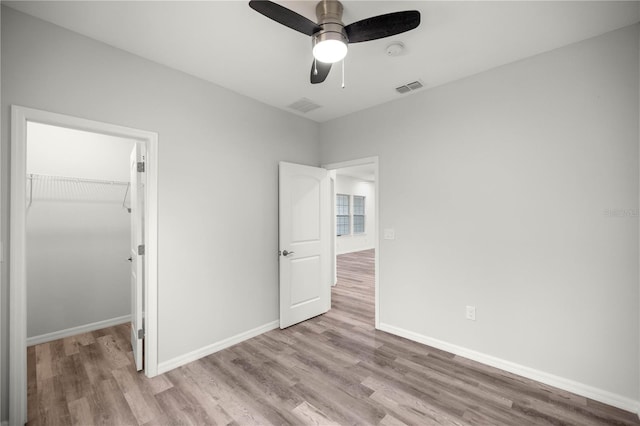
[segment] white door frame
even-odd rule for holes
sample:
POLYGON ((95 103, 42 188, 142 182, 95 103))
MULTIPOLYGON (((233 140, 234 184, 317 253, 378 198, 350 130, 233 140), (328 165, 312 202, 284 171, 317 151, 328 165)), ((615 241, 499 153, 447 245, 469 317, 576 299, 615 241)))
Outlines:
MULTIPOLYGON (((379 198, 379 160, 377 156, 369 157, 341 162, 325 164, 321 166, 328 170, 334 170, 342 168, 372 164, 374 166, 375 186, 375 220, 374 229, 376 230, 375 241, 375 275, 374 279, 375 295, 374 307, 375 311, 375 328, 379 329, 380 322, 379 317, 379 284, 380 258, 379 243, 380 239, 379 218, 379 207, 380 203, 379 198)), ((332 244, 332 255, 335 259, 335 244, 332 244)))
POLYGON ((158 267, 157 256, 158 196, 158 133, 151 132, 24 107, 11 105, 10 209, 9 226, 10 231, 9 328, 9 425, 26 424, 27 416, 26 309, 26 185, 27 122, 35 122, 86 131, 133 139, 145 144, 147 153, 146 163, 147 181, 145 188, 145 197, 147 201, 145 209, 145 313, 145 374, 149 377, 157 376, 158 370, 157 271, 158 267))

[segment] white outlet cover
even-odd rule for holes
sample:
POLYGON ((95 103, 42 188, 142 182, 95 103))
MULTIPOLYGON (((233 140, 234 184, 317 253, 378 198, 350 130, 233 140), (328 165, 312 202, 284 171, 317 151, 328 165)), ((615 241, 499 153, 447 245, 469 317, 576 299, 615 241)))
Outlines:
POLYGON ((466 306, 466 318, 469 320, 475 321, 476 319, 476 310, 475 306, 466 306))
POLYGON ((395 238, 395 230, 392 228, 387 228, 389 229, 384 229, 383 237, 387 240, 394 240, 395 238))

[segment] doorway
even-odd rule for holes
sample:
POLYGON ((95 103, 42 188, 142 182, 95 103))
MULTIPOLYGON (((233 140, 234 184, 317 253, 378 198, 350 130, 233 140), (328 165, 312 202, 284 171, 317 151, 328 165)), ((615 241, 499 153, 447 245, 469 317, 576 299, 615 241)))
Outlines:
POLYGON ((351 275, 350 268, 354 270, 371 268, 373 262, 374 323, 375 329, 379 328, 379 223, 379 208, 378 195, 379 191, 378 162, 378 156, 343 162, 327 164, 322 166, 330 171, 332 182, 334 202, 334 213, 332 218, 334 231, 334 254, 333 259, 334 283, 338 283, 338 278, 351 275))
MULTIPOLYGON (((145 374, 149 377, 157 376, 157 134, 145 131, 12 105, 11 166, 11 204, 10 227, 11 233, 10 286, 10 367, 9 388, 10 398, 9 415, 11 424, 25 424, 27 415, 26 374, 27 320, 27 288, 26 284, 27 270, 27 214, 30 202, 33 206, 35 182, 39 179, 54 187, 64 185, 64 180, 41 176, 28 176, 27 157, 29 134, 40 125, 84 131, 103 136, 130 139, 133 146, 143 147, 146 154, 144 168, 146 175, 144 190, 144 248, 145 261, 143 274, 146 278, 144 283, 145 317, 145 374)), ((126 198, 123 194, 123 207, 127 209, 126 198)), ((95 171, 96 165, 88 165, 95 171)), ((130 168, 127 161, 126 169, 130 168)))
POLYGON ((133 309, 130 303, 130 268, 128 260, 131 230, 129 158, 137 141, 123 138, 32 122, 27 124, 27 215, 26 228, 27 306, 27 347, 130 321, 133 309))

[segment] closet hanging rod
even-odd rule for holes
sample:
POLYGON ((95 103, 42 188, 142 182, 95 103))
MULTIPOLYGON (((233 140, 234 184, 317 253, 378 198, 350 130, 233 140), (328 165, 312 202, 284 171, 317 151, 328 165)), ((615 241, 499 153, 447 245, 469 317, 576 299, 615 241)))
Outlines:
POLYGON ((47 179, 71 182, 104 184, 121 185, 125 186, 130 184, 126 181, 103 180, 83 178, 64 176, 49 175, 39 174, 27 174, 27 179, 47 179))

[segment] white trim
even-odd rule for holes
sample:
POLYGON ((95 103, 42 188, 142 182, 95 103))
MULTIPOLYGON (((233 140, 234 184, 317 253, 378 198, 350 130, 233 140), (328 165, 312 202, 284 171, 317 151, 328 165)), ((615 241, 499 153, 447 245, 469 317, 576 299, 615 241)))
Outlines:
POLYGON ((158 133, 136 129, 19 106, 11 105, 11 129, 10 231, 9 292, 10 296, 9 351, 9 424, 26 424, 27 415, 26 356, 26 228, 26 176, 27 122, 29 121, 121 137, 133 139, 145 144, 147 149, 147 183, 145 187, 146 210, 145 233, 146 237, 145 288, 146 331, 145 344, 145 373, 149 378, 157 375, 158 330, 157 323, 157 287, 158 249, 157 245, 158 173, 158 133))
POLYGON ((158 338, 159 334, 158 327, 158 174, 158 134, 154 132, 145 132, 147 138, 145 166, 146 179, 145 184, 145 210, 144 219, 145 244, 149 249, 145 251, 145 275, 144 296, 145 360, 145 376, 150 377, 158 376, 158 338))
POLYGON ((588 385, 525 366, 466 348, 447 342, 387 324, 381 323, 380 330, 463 357, 490 366, 540 382, 567 391, 634 413, 639 413, 640 407, 637 402, 630 398, 588 385))
MULTIPOLYGON (((376 232, 374 244, 375 252, 375 274, 374 281, 375 293, 374 297, 375 323, 375 328, 380 330, 380 306, 379 302, 380 284, 380 232, 379 221, 380 191, 379 160, 378 156, 373 156, 360 159, 325 164, 321 166, 329 170, 334 170, 349 167, 369 164, 373 164, 374 168, 375 210, 375 219, 374 228, 376 232)), ((334 256, 336 255, 334 243, 334 256)))
POLYGON ((26 423, 26 405, 27 401, 26 372, 26 255, 25 247, 26 237, 25 229, 26 225, 26 177, 26 140, 27 112, 20 108, 12 107, 11 135, 10 182, 10 237, 9 302, 9 422, 13 425, 21 425, 26 423))
POLYGON ((220 341, 206 346, 196 350, 163 362, 159 363, 158 368, 159 375, 176 368, 194 361, 224 349, 252 338, 269 331, 279 328, 279 319, 220 341))
MULTIPOLYGON (((2 421, 4 400, 4 395, 2 391, 6 378, 3 378, 2 370, 3 371, 2 353, 4 353, 4 349, 1 344, 2 340, 0 337, 0 426, 8 425, 8 421, 2 421)), ((2 225, 0 222, 0 284, 3 282, 2 277, 4 277, 4 271, 5 265, 4 261, 5 253, 2 225)), ((1 330, 4 330, 4 325, 2 320, 5 316, 2 308, 1 308, 4 302, 0 296, 0 336, 2 335, 1 330)), ((3 184, 2 177, 4 172, 2 167, 3 157, 0 152, 0 187, 1 189, 3 184)), ((3 195, 0 189, 0 213, 3 213, 3 195)), ((0 21, 1 23, 2 8, 0 6, 0 21)), ((1 54, 0 57, 0 70, 1 68, 1 54)), ((0 88, 0 93, 2 93, 1 86, 0 88)))
POLYGON ((31 346, 56 340, 104 328, 131 322, 131 315, 124 315, 124 316, 108 319, 70 328, 32 337, 28 337, 26 341, 27 346, 31 346))

